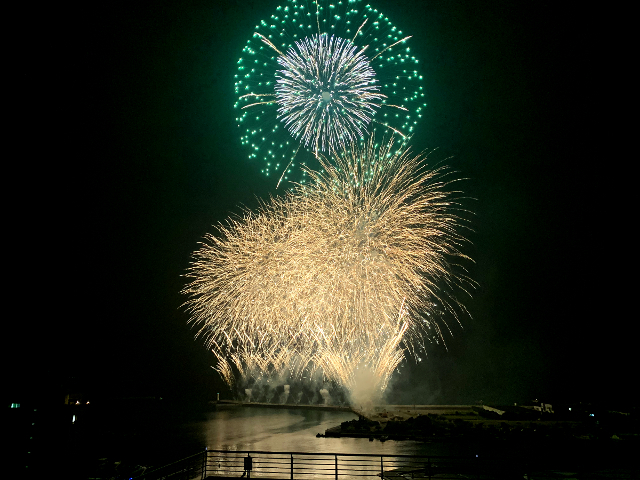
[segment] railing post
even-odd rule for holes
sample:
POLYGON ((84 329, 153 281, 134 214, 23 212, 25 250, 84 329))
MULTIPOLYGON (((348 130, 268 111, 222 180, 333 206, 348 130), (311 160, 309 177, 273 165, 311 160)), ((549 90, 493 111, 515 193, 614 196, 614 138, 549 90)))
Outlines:
POLYGON ((293 480, 294 462, 293 458, 293 454, 291 454, 291 465, 290 476, 291 480, 293 480))
POLYGON ((336 453, 335 458, 335 480, 338 480, 338 458, 336 453))
POLYGON ((381 479, 385 478, 384 477, 384 473, 383 460, 383 456, 381 456, 380 459, 381 476, 381 479))

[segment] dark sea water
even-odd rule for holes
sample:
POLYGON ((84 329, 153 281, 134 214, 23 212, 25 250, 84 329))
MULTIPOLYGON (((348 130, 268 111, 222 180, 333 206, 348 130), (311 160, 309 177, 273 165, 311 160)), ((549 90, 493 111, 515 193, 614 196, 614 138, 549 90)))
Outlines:
POLYGON ((370 441, 366 438, 317 438, 317 434, 348 420, 356 419, 357 415, 350 412, 303 409, 280 409, 253 407, 230 407, 209 411, 182 411, 178 406, 174 405, 169 408, 128 408, 124 406, 96 416, 85 426, 82 436, 84 455, 94 459, 103 458, 150 466, 159 466, 204 450, 253 450, 279 452, 350 453, 382 454, 461 455, 470 454, 471 447, 458 445, 407 441, 370 441))
POLYGON ((582 468, 590 464, 592 469, 614 468, 635 457, 628 451, 630 443, 616 444, 609 442, 574 442, 568 444, 546 441, 537 441, 531 444, 513 444, 507 441, 478 441, 466 440, 424 442, 388 440, 384 442, 362 438, 319 438, 315 435, 349 420, 356 419, 357 415, 351 412, 308 409, 285 409, 231 406, 216 409, 190 408, 181 404, 156 401, 142 404, 127 403, 77 410, 76 421, 68 426, 66 435, 56 435, 51 438, 51 452, 56 452, 57 458, 48 460, 44 471, 50 471, 50 465, 64 466, 67 478, 112 478, 113 467, 116 461, 128 466, 141 465, 150 468, 162 466, 205 450, 372 454, 390 456, 396 455, 455 456, 507 459, 524 456, 528 464, 540 468, 582 468))

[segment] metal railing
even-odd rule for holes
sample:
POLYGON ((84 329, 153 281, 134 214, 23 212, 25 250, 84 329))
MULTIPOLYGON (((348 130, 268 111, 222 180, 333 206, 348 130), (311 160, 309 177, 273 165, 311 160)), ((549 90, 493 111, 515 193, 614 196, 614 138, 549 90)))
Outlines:
MULTIPOLYGON (((393 480, 457 479, 464 478, 480 480, 494 479, 531 478, 532 466, 537 473, 546 469, 544 460, 531 463, 531 457, 516 458, 510 455, 506 456, 481 458, 464 456, 375 455, 371 454, 247 451, 216 450, 207 450, 164 466, 146 471, 142 474, 132 477, 132 480, 196 480, 230 478, 289 480, 360 480, 366 477, 393 480)), ((638 464, 634 463, 615 466, 616 478, 638 478, 638 464)), ((582 474, 603 466, 593 465, 581 468, 582 474)))
POLYGON ((244 451, 208 450, 205 455, 204 477, 235 477, 275 479, 332 480, 360 479, 364 477, 377 478, 400 479, 406 480, 415 478, 430 479, 436 474, 438 479, 459 478, 461 474, 471 478, 490 478, 492 469, 475 457, 354 454, 289 452, 244 451))
POLYGON ((188 480, 203 479, 207 476, 206 472, 207 452, 204 451, 176 461, 158 468, 153 468, 148 470, 141 474, 131 478, 131 480, 188 480))

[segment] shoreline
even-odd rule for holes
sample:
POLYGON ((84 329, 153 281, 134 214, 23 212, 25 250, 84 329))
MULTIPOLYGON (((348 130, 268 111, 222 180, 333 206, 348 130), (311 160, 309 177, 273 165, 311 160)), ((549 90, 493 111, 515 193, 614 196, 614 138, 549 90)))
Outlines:
POLYGON ((214 406, 215 409, 222 408, 250 407, 282 409, 297 409, 316 410, 335 411, 352 412, 357 415, 359 414, 348 406, 342 406, 317 404, 277 404, 262 402, 245 402, 226 400, 221 400, 219 401, 209 401, 208 404, 214 406))
POLYGON ((623 444, 640 442, 640 435, 634 432, 634 422, 595 422, 579 418, 564 418, 552 413, 530 411, 511 412, 503 415, 496 413, 497 409, 480 405, 371 405, 366 408, 358 407, 317 404, 274 404, 263 402, 246 402, 222 400, 208 402, 217 409, 249 407, 280 409, 297 409, 350 412, 359 417, 317 433, 316 437, 349 438, 367 438, 371 441, 402 440, 430 443, 437 442, 444 443, 456 441, 471 442, 510 442, 521 443, 558 441, 563 442, 610 441, 623 444))

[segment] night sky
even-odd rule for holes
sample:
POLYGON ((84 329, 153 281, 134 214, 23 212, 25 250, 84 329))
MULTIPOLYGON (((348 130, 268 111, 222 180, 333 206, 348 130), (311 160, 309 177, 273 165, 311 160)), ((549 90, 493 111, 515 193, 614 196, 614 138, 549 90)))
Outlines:
MULTIPOLYGON (((28 35, 16 50, 15 84, 7 91, 12 107, 7 141, 16 157, 4 161, 17 166, 16 175, 7 175, 9 256, 8 325, 9 379, 13 389, 38 394, 71 382, 95 396, 161 395, 165 397, 214 398, 217 391, 231 395, 210 366, 215 359, 193 335, 180 293, 191 253, 211 226, 276 191, 275 179, 262 176, 241 145, 233 107, 235 64, 256 23, 274 12, 277 1, 225 1, 135 2, 90 5, 83 11, 55 12, 62 20, 47 27, 37 41, 28 35)), ((435 345, 420 366, 409 361, 393 379, 389 400, 394 402, 447 403, 589 400, 629 399, 632 333, 620 311, 619 278, 611 265, 622 261, 612 248, 621 229, 608 225, 610 190, 606 190, 608 160, 595 148, 580 70, 582 52, 576 17, 540 2, 370 1, 409 35, 413 53, 420 59, 428 105, 412 142, 414 152, 437 149, 430 158, 444 161, 458 171, 474 214, 467 252, 476 260, 469 271, 480 286, 465 302, 472 315, 446 337, 448 350, 435 345)), ((27 33, 35 28, 23 16, 17 21, 27 33)))

